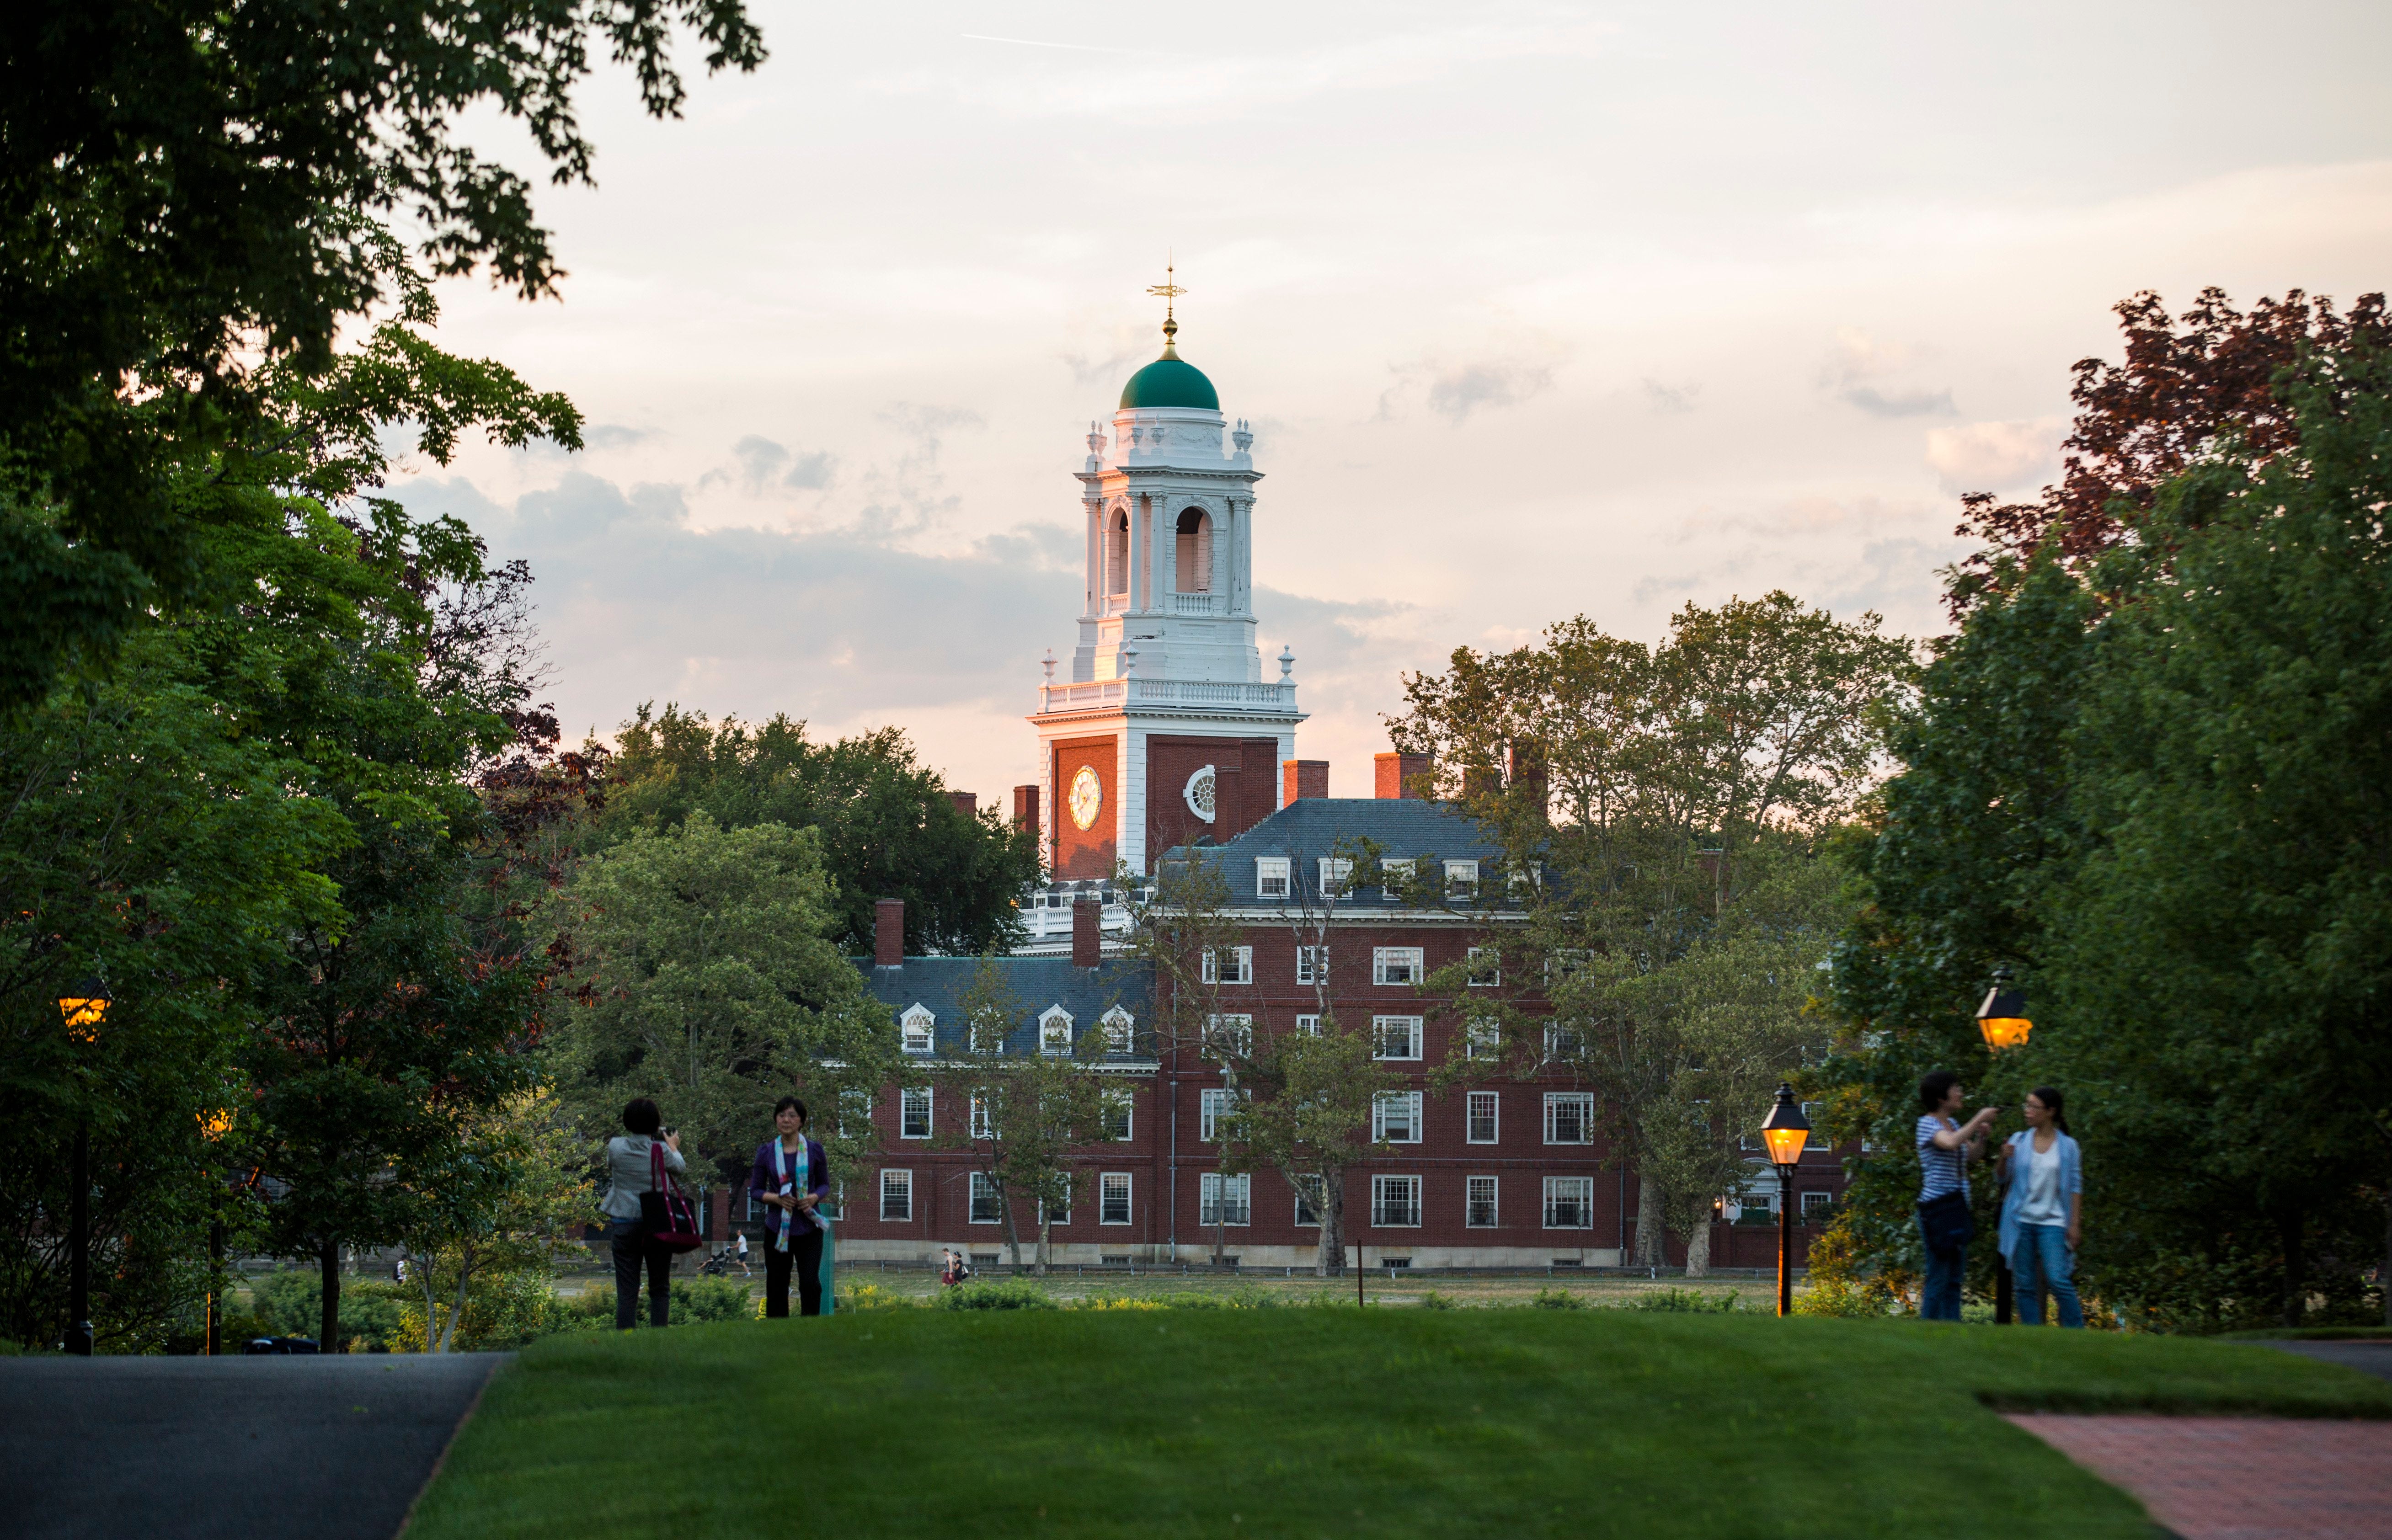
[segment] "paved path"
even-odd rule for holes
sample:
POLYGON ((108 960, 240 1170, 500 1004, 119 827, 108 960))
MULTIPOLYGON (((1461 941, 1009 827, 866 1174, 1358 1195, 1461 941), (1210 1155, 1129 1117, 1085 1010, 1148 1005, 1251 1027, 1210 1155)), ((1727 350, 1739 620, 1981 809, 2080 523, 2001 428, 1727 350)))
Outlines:
POLYGON ((2392 1379, 2392 1339, 2355 1340, 2274 1340, 2265 1345, 2359 1369, 2384 1378, 2392 1379))
POLYGON ((7 1494, 0 1528, 20 1540, 58 1540, 149 1535, 188 1540, 391 1540, 460 1422, 502 1355, 371 1355, 342 1356, 0 1358, 0 1487, 7 1494))
POLYGON ((2008 1420, 2037 1435, 2086 1468, 2141 1499, 2155 1520, 2182 1540, 2392 1540, 2392 1422, 2240 1417, 2012 1414, 2008 1420))

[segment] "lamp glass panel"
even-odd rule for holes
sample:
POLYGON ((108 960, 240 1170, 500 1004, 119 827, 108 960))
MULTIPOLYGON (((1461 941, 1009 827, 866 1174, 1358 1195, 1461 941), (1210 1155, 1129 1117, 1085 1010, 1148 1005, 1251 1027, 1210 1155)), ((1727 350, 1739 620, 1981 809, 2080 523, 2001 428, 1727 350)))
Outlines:
POLYGON ((1989 1047, 1996 1051, 2024 1044, 2029 1039, 2033 1025, 2030 1019, 2022 1017, 1990 1016, 1980 1018, 1981 1030, 1989 1047))
POLYGON ((1799 1160, 1807 1140, 1808 1130, 1803 1128, 1764 1128, 1762 1132, 1772 1162, 1780 1165, 1791 1165, 1799 1160))

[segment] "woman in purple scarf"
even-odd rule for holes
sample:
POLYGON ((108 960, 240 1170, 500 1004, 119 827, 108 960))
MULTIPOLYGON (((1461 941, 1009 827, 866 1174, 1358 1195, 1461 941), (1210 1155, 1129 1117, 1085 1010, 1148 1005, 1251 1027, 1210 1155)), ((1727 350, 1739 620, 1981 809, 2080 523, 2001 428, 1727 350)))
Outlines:
POLYGON ((823 1314, 823 1256, 826 1227, 814 1211, 830 1192, 826 1159, 821 1146, 804 1134, 809 1116, 803 1101, 786 1095, 776 1104, 774 1119, 778 1135, 759 1146, 750 1183, 759 1201, 773 1210, 768 1216, 766 1317, 782 1319, 788 1315, 788 1291, 793 1266, 799 1280, 802 1315, 814 1316, 823 1314))

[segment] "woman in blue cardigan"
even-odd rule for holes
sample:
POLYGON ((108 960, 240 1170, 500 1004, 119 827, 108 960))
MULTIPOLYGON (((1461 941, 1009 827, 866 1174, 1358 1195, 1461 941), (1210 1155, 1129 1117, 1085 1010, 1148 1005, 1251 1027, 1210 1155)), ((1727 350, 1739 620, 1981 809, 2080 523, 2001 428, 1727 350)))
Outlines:
POLYGON ((2024 1101, 2022 1109, 2029 1127, 2011 1136, 2004 1148, 2003 1177, 2007 1187, 2000 1217, 1999 1247, 2012 1272, 2022 1324, 2043 1325, 2043 1296, 2048 1291, 2055 1298, 2060 1326, 2083 1327, 2085 1319, 2073 1280, 2074 1259, 2081 1237, 2082 1162, 2079 1145, 2067 1132, 2062 1094, 2053 1087, 2037 1087, 2024 1101))
POLYGON ((821 1145, 804 1134, 809 1117, 804 1104, 794 1096, 783 1096, 774 1109, 777 1137, 767 1140, 758 1150, 750 1184, 760 1201, 774 1210, 768 1222, 766 1318, 786 1318, 791 1273, 797 1273, 802 1315, 814 1316, 823 1314, 823 1263, 827 1226, 815 1211, 830 1192, 826 1158, 821 1145))

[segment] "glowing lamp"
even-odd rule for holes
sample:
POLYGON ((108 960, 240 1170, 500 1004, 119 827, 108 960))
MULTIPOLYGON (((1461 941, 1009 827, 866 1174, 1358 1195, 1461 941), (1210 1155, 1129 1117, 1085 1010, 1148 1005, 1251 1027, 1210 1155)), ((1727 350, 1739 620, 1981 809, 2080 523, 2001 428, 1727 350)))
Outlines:
POLYGON ((1781 1083, 1774 1105, 1762 1129, 1762 1135, 1772 1163, 1781 1168, 1790 1168, 1798 1163, 1808 1138, 1810 1127, 1788 1083, 1781 1083))
POLYGON ((71 1034, 83 1041, 93 1041, 110 1003, 110 997, 104 983, 95 977, 87 977, 60 996, 58 1003, 64 1022, 71 1034))
POLYGON ((218 1141, 232 1127, 233 1118, 230 1109, 202 1109, 196 1116, 203 1138, 211 1142, 218 1141))
POLYGON ((2023 991, 2006 988, 2009 978, 2007 968, 1996 973, 1995 984, 1988 990, 1975 1018, 1989 1050, 1997 1052, 2027 1043, 2034 1023, 2027 1017, 2023 991))

